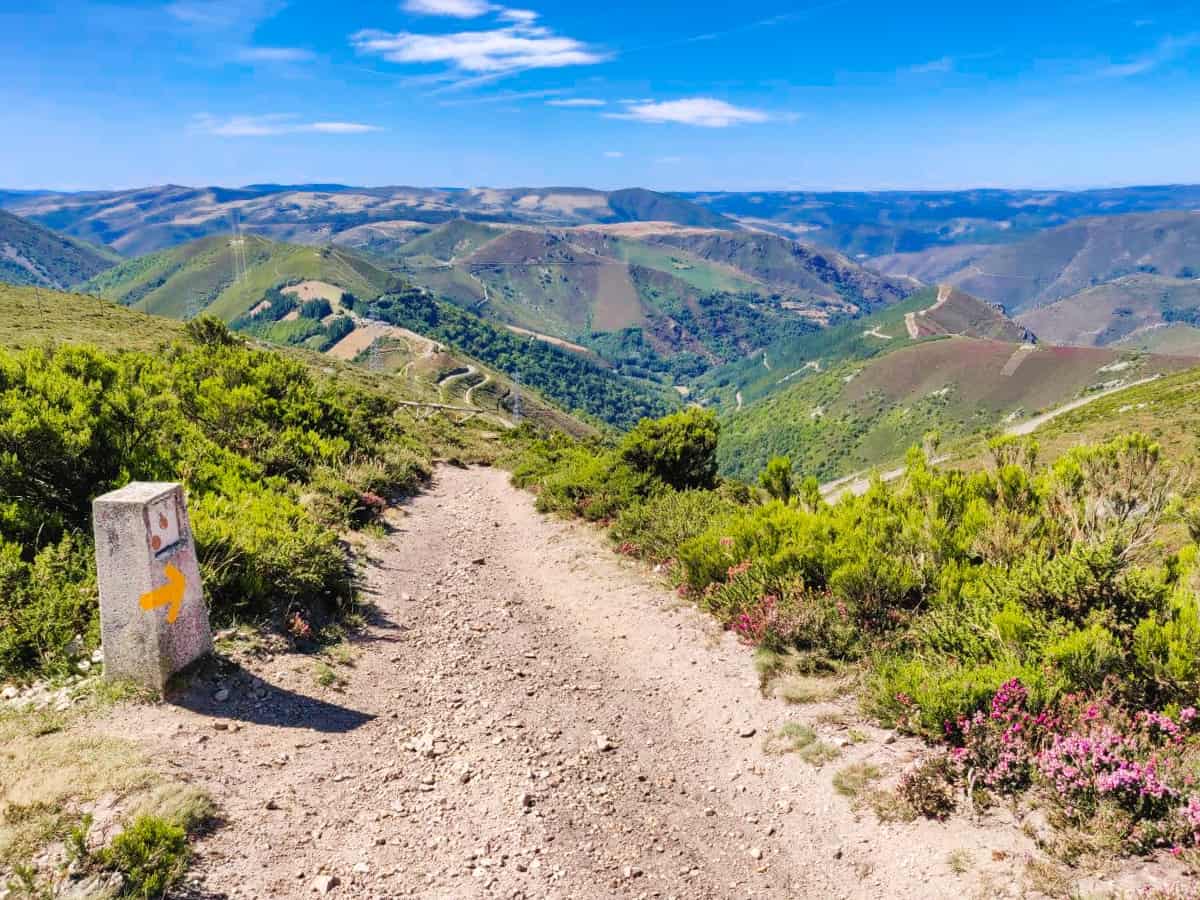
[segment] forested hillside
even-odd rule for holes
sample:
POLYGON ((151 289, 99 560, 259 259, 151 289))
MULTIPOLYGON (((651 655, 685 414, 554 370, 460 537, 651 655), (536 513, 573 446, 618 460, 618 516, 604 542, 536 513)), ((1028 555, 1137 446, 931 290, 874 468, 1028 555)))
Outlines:
POLYGON ((119 260, 119 256, 110 250, 58 234, 34 222, 0 211, 0 281, 12 284, 32 284, 53 288, 64 288, 77 285, 111 267, 119 260))

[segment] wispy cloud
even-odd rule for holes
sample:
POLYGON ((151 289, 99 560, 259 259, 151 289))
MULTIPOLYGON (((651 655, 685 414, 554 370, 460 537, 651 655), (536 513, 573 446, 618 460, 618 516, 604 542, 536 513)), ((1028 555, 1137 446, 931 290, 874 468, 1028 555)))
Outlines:
POLYGON ((607 101, 599 99, 589 98, 564 98, 562 99, 555 99, 547 101, 547 105, 561 107, 579 108, 600 107, 607 105, 607 101))
POLYGON ((306 49, 290 47, 261 47, 241 47, 235 54, 237 59, 242 62, 253 63, 292 63, 309 61, 315 59, 315 54, 306 49))
POLYGON ((1193 33, 1180 36, 1166 36, 1152 50, 1141 56, 1119 63, 1109 63, 1096 70, 1094 74, 1099 78, 1127 78, 1145 74, 1184 57, 1200 45, 1200 33, 1193 33))
POLYGON ((165 7, 167 14, 177 21, 193 27, 214 30, 241 29, 252 30, 254 25, 278 13, 286 4, 281 0, 174 0, 165 7))
POLYGON ((403 5, 404 10, 417 15, 438 16, 465 19, 477 18, 489 13, 494 13, 504 20, 521 24, 531 24, 539 18, 539 14, 532 10, 506 7, 482 0, 407 0, 403 5))
POLYGON ((364 30, 352 35, 352 44, 361 54, 377 56, 391 62, 407 64, 442 64, 459 73, 494 75, 534 69, 596 64, 608 59, 607 55, 573 38, 558 35, 545 27, 519 22, 493 29, 442 34, 364 30))
POLYGON ((190 127, 192 131, 223 137, 262 137, 289 134, 312 133, 342 135, 361 134, 383 130, 379 127, 363 123, 343 121, 306 121, 293 114, 240 115, 222 118, 207 114, 199 114, 193 117, 190 127))
POLYGON ((922 74, 945 73, 953 71, 955 67, 956 61, 954 57, 948 56, 944 56, 937 59, 932 60, 906 67, 903 71, 914 74, 922 74))
POLYGON ((740 124, 762 123, 770 120, 770 115, 760 110, 736 106, 725 101, 707 97, 696 97, 677 100, 657 102, 635 102, 627 106, 624 112, 606 114, 612 118, 620 118, 652 123, 673 123, 712 128, 722 128, 740 124))
POLYGON ((516 91, 504 91, 441 101, 439 105, 448 107, 505 103, 505 102, 514 103, 527 100, 543 99, 565 93, 565 89, 546 89, 544 90, 516 91))
POLYGON ((489 12, 495 8, 492 4, 483 0, 406 0, 403 6, 404 10, 408 12, 421 15, 442 16, 466 19, 479 17, 489 12))

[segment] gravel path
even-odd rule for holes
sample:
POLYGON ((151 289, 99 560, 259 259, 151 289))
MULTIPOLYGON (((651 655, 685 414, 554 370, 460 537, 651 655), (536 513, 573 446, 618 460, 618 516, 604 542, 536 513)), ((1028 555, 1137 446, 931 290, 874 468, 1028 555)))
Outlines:
POLYGON ((354 645, 354 664, 333 667, 346 681, 341 687, 316 685, 313 659, 267 644, 234 651, 170 704, 120 707, 102 727, 137 736, 154 758, 213 793, 227 822, 199 843, 189 897, 419 897, 589 898, 619 897, 940 898, 1018 896, 1020 864, 1031 844, 1002 812, 985 822, 881 824, 832 790, 832 775, 844 764, 866 760, 895 776, 921 748, 857 720, 850 701, 793 707, 761 695, 749 652, 648 577, 643 568, 614 556, 594 529, 537 515, 531 496, 512 488, 501 470, 442 468, 432 489, 406 506, 392 535, 367 547, 366 589, 378 612, 354 645), (762 739, 794 719, 811 723, 841 756, 819 769, 793 755, 767 755, 762 739))

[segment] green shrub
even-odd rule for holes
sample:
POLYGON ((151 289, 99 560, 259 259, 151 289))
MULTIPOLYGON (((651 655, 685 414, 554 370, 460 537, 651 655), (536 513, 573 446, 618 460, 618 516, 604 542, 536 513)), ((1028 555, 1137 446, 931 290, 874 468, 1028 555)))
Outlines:
POLYGON ((701 533, 715 520, 736 513, 739 504, 714 491, 691 490, 680 492, 663 492, 642 503, 635 504, 623 510, 610 532, 613 540, 622 545, 632 545, 642 557, 655 561, 662 561, 672 557, 682 544, 701 533))
POLYGON ((697 408, 691 408, 656 420, 643 420, 625 437, 618 450, 621 459, 637 471, 651 475, 678 490, 711 488, 715 485, 717 470, 717 447, 719 428, 715 413, 697 408))
POLYGON ((1030 691, 1032 708, 1039 708, 1050 696, 1041 671, 1022 665, 1012 658, 984 663, 963 665, 950 658, 929 659, 896 654, 882 656, 876 660, 864 706, 885 722, 936 739, 943 737, 945 725, 987 707, 999 687, 1011 679, 1019 679, 1030 691))
POLYGON ((1075 630, 1044 648, 1042 658, 1057 670, 1064 686, 1070 690, 1098 691, 1109 676, 1117 674, 1122 670, 1125 660, 1121 647, 1113 633, 1097 622, 1086 628, 1075 630))
POLYGON ((111 844, 97 855, 103 867, 120 872, 124 878, 123 894, 141 900, 152 900, 163 897, 172 886, 180 880, 186 871, 191 855, 186 833, 182 827, 153 816, 145 815, 138 818, 112 840, 111 844))
POLYGON ((793 492, 793 482, 791 460, 785 456, 777 456, 769 460, 766 466, 759 476, 759 484, 773 498, 786 504, 790 503, 793 492))
POLYGON ((284 495, 246 489, 239 496, 203 495, 192 502, 192 521, 206 589, 213 609, 219 614, 244 617, 283 616, 296 610, 329 612, 347 606, 353 597, 353 577, 336 535, 312 520, 295 501, 284 495))
POLYGON ((1175 588, 1161 613, 1147 617, 1138 624, 1133 634, 1132 649, 1140 677, 1149 689, 1149 693, 1171 700, 1185 701, 1200 694, 1200 598, 1185 586, 1175 588))
POLYGON ((64 536, 59 543, 44 547, 29 564, 21 559, 21 548, 0 538, 0 672, 15 672, 39 667, 64 672, 71 662, 66 650, 79 634, 84 637, 84 646, 78 650, 89 650, 98 644, 97 595, 90 545, 75 536, 64 536))

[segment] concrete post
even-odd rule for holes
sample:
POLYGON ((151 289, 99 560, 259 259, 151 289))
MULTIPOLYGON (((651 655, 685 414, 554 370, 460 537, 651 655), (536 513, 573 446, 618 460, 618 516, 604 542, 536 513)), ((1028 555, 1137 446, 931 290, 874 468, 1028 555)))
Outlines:
POLYGON ((211 634, 184 494, 180 484, 136 482, 94 500, 93 509, 105 677, 130 679, 161 692, 171 675, 212 650, 211 634))

